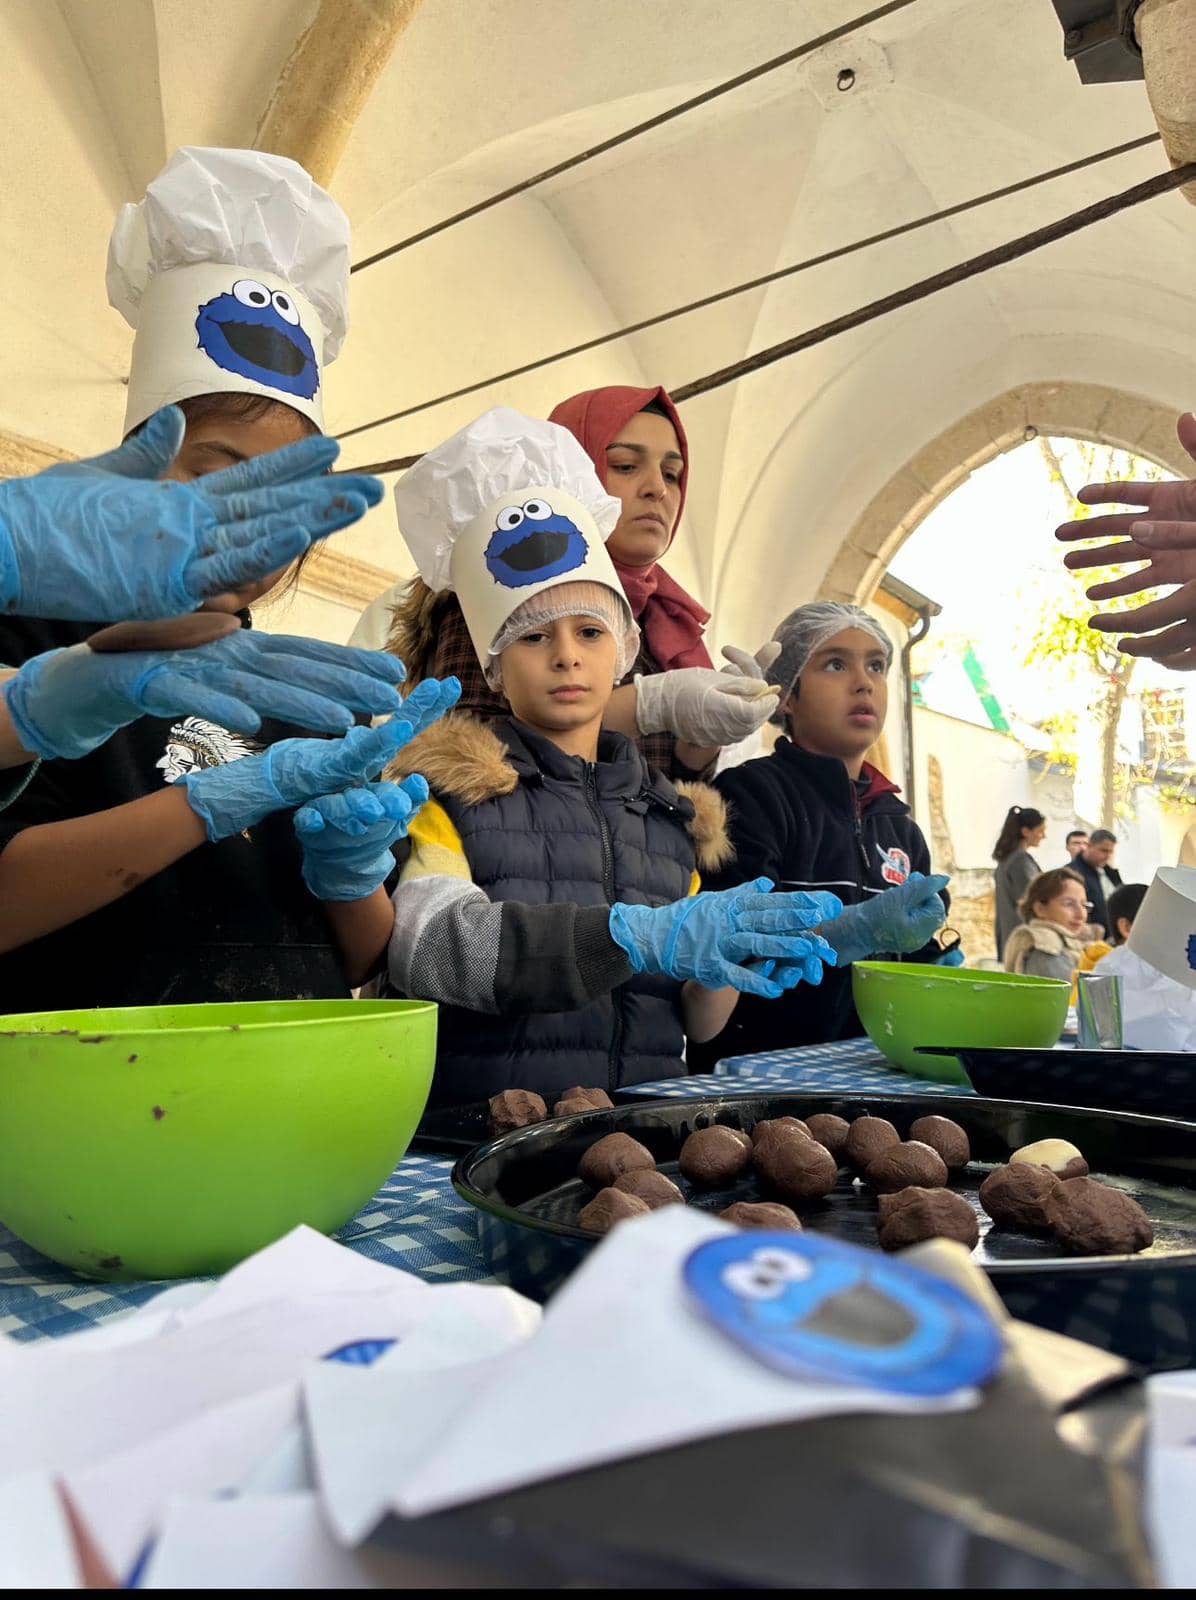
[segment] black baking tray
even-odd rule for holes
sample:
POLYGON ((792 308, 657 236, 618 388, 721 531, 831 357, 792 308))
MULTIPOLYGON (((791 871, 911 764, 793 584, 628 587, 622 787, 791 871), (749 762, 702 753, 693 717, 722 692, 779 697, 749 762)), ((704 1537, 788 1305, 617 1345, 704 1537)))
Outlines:
MULTIPOLYGON (((949 1052, 959 1058, 976 1092, 987 1097, 1134 1112, 1154 1116, 1196 1120, 1196 1055, 1180 1052, 1105 1050, 960 1047, 949 1052)), ((945 1054, 937 1048, 918 1053, 945 1054)))
MULTIPOLYGON (((951 1185, 976 1206, 983 1235, 975 1253, 1012 1315, 1106 1349, 1155 1371, 1196 1365, 1196 1124, 1117 1112, 972 1097, 780 1092, 700 1100, 639 1100, 610 1110, 560 1118, 492 1140, 458 1160, 452 1176, 456 1192, 478 1209, 479 1237, 485 1259, 495 1275, 533 1298, 546 1299, 598 1241, 576 1219, 592 1192, 575 1177, 581 1155, 596 1139, 616 1130, 629 1133, 646 1145, 692 1203, 716 1213, 737 1199, 760 1198, 750 1170, 728 1189, 698 1190, 681 1178, 676 1164, 681 1143, 695 1129, 720 1124, 747 1130, 765 1118, 830 1112, 850 1118, 869 1113, 890 1119, 904 1136, 918 1116, 949 1116, 968 1130, 974 1161, 951 1185), (1080 1258, 1060 1256, 1053 1241, 992 1226, 975 1198, 986 1173, 1021 1146, 1048 1137, 1068 1139, 1083 1151, 1094 1175, 1129 1192, 1144 1206, 1155 1227, 1155 1244, 1138 1256, 1080 1258)), ((876 1246, 876 1195, 844 1172, 834 1194, 800 1211, 805 1227, 867 1248, 876 1246)))

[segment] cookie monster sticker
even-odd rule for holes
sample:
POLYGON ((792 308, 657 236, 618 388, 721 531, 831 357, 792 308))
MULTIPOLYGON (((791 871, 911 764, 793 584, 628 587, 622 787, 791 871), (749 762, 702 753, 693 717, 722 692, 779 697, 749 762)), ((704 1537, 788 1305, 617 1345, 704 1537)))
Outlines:
POLYGON ((794 1378, 835 1381, 915 1396, 938 1396, 986 1382, 998 1370, 1003 1353, 999 1333, 985 1311, 953 1285, 922 1270, 816 1235, 760 1233, 713 1240, 692 1252, 683 1266, 684 1282, 696 1307, 722 1332, 759 1361, 794 1378))
POLYGON ((223 369, 245 379, 309 401, 316 396, 320 381, 315 349, 303 327, 294 297, 281 289, 272 290, 252 278, 241 278, 233 283, 230 290, 207 301, 199 309, 195 325, 200 349, 223 369))
POLYGON ((589 556, 589 546, 581 531, 569 517, 554 510, 546 499, 530 498, 521 505, 506 506, 497 514, 495 530, 485 549, 485 565, 496 583, 507 588, 520 588, 549 581, 584 566, 589 556))

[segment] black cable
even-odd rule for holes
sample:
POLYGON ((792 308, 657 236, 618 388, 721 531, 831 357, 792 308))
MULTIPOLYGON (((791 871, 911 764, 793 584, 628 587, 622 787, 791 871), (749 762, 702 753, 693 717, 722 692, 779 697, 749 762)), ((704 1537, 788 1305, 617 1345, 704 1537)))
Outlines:
POLYGON ((1156 132, 1068 163, 917 218, 698 299, 462 387, 341 432, 337 437, 343 440, 508 381, 775 282, 847 257, 882 242, 887 242, 1061 177, 1157 142, 1161 136, 1156 132))
POLYGON ((353 265, 350 271, 358 272, 532 189, 722 96, 914 4, 916 0, 888 0, 888 2, 801 45, 750 69, 613 136, 453 215, 415 233, 353 265))
POLYGON ((1196 161, 1145 181, 969 259, 821 325, 671 391, 676 404, 708 392, 822 342, 1014 260, 1137 205, 1196 180, 1196 161))

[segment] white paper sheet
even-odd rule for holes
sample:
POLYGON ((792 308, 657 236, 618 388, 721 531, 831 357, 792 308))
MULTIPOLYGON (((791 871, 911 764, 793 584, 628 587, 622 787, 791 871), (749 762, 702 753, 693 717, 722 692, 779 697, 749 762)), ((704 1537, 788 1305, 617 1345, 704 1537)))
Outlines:
POLYGON ((455 1421, 444 1423, 437 1447, 393 1487, 393 1506, 404 1515, 424 1514, 609 1461, 731 1431, 828 1414, 948 1409, 975 1403, 971 1390, 932 1403, 860 1388, 796 1381, 764 1367, 689 1309, 681 1283, 680 1264, 697 1244, 733 1231, 718 1220, 681 1207, 669 1207, 617 1227, 550 1302, 540 1333, 495 1361, 489 1380, 455 1421))
POLYGON ((169 1504, 160 1537, 145 1572, 141 1587, 152 1590, 188 1588, 251 1590, 260 1589, 335 1590, 387 1587, 396 1574, 397 1560, 381 1553, 348 1551, 332 1539, 313 1494, 297 1494, 214 1501, 179 1499, 169 1504))
POLYGON ((327 1363, 309 1368, 304 1381, 305 1414, 314 1465, 324 1506, 336 1533, 347 1543, 358 1543, 388 1512, 392 1485, 408 1480, 435 1446, 444 1428, 469 1406, 491 1376, 492 1359, 524 1342, 540 1325, 540 1307, 509 1290, 461 1285, 442 1288, 425 1300, 426 1315, 409 1336, 368 1369, 327 1363))
POLYGON ((299 1384, 291 1382, 208 1411, 179 1427, 155 1433, 139 1445, 65 1477, 64 1484, 112 1572, 126 1579, 147 1541, 156 1531, 161 1510, 170 1497, 214 1494, 240 1488, 288 1428, 298 1424, 299 1384))
POLYGON ((216 1407, 299 1378, 305 1364, 353 1340, 402 1337, 415 1322, 426 1287, 412 1295, 401 1274, 393 1274, 397 1286, 387 1293, 294 1295, 184 1326, 142 1342, 74 1355, 69 1342, 23 1351, 23 1361, 6 1373, 5 1402, 0 1408, 0 1460, 12 1471, 39 1469, 70 1471, 86 1467, 216 1407))
POLYGON ((80 1586, 80 1575, 69 1521, 53 1481, 48 1474, 35 1472, 0 1480, 0 1589, 72 1589, 80 1586))

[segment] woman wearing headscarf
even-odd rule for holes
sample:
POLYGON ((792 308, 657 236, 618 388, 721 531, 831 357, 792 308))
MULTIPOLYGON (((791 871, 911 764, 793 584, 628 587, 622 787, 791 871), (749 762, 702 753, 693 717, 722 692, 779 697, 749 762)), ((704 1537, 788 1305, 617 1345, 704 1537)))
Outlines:
MULTIPOLYGON (((716 673, 702 636, 709 614, 666 573, 659 563, 673 542, 685 501, 689 464, 688 443, 680 417, 665 389, 611 386, 575 395, 554 408, 549 419, 571 431, 593 461, 604 488, 622 503, 622 513, 606 545, 643 637, 640 652, 626 681, 614 692, 605 726, 633 737, 648 762, 673 777, 693 777, 708 770, 721 747, 739 742, 760 728, 777 707, 776 691, 763 677, 772 653, 757 660, 739 649, 724 652, 733 665, 716 673)), ((507 708, 484 680, 457 598, 449 592, 434 595, 418 576, 405 586, 395 607, 388 648, 403 659, 412 681, 451 674, 462 679, 461 709, 489 721, 505 716, 507 708)), ((361 643, 368 636, 360 627, 352 642, 361 643)))

